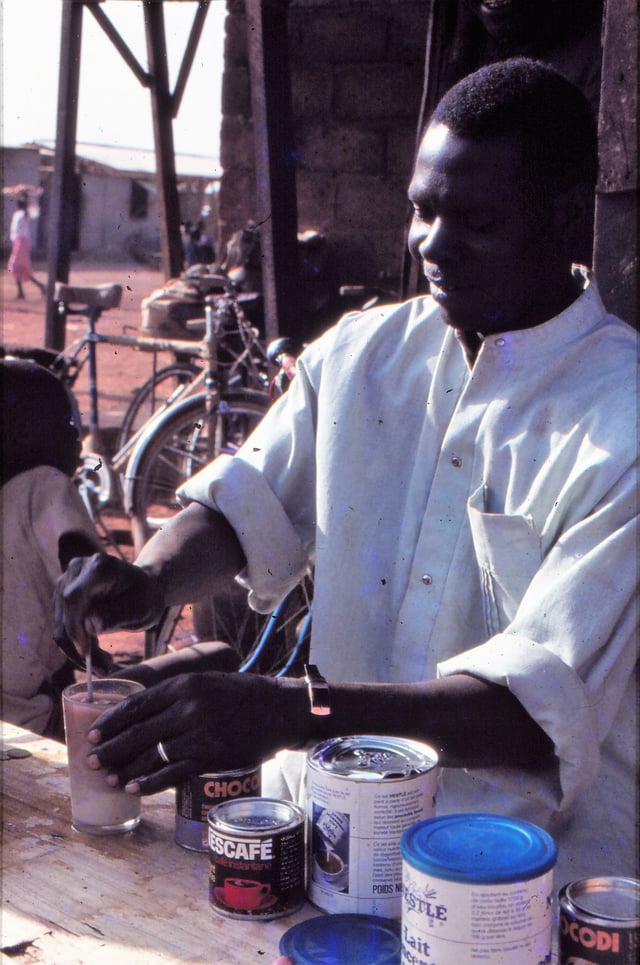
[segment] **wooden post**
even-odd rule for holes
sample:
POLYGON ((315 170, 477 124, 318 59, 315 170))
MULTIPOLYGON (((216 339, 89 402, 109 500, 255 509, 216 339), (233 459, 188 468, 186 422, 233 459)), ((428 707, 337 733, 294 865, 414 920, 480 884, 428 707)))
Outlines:
POLYGON ((263 289, 265 306, 265 333, 268 341, 281 334, 295 336, 299 314, 297 251, 296 153, 294 147, 287 28, 287 13, 289 0, 246 0, 247 21, 252 113, 256 162, 256 203, 261 242, 263 289))
POLYGON ((635 0, 607 0, 603 26, 603 62, 599 122, 600 173, 596 196, 594 267, 602 298, 608 310, 638 328, 640 324, 638 312, 637 230, 638 203, 637 158, 637 10, 635 0))
POLYGON ((162 269, 166 277, 177 277, 183 269, 184 258, 180 230, 180 214, 175 163, 172 124, 172 97, 169 87, 169 81, 163 9, 163 3, 149 2, 144 2, 144 15, 148 62, 151 79, 150 87, 156 160, 156 179, 158 194, 161 240, 162 269))
POLYGON ((77 123, 83 5, 82 0, 66 0, 63 5, 62 17, 55 157, 50 199, 49 226, 47 302, 45 328, 45 345, 56 350, 63 350, 65 342, 65 317, 59 315, 53 297, 56 281, 67 282, 69 278, 70 260, 74 229, 74 221, 77 215, 75 184, 75 150, 77 123))

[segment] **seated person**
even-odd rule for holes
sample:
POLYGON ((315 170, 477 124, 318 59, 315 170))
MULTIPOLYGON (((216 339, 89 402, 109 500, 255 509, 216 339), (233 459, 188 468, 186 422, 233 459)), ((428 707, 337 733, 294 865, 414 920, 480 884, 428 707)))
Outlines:
MULTIPOLYGON (((0 392, 3 415, 2 500, 2 719, 44 735, 63 738, 60 696, 63 688, 74 681, 74 663, 53 641, 53 595, 55 584, 71 558, 94 554, 103 547, 71 477, 77 467, 81 445, 70 396, 61 381, 47 369, 30 361, 7 358, 0 361, 0 392)), ((238 661, 232 650, 224 644, 206 643, 117 671, 108 654, 98 648, 97 641, 92 648, 95 671, 134 678, 148 685, 180 669, 236 669, 238 661)))
MULTIPOLYGON (((80 439, 69 395, 60 380, 46 369, 30 361, 5 358, 0 368, 3 423, 2 498, 2 717, 6 720, 47 736, 61 736, 60 691, 74 680, 73 664, 54 643, 52 601, 55 584, 71 557, 88 555, 102 549, 97 535, 72 479, 80 455, 80 439)), ((104 660, 96 663, 106 669, 104 660)))

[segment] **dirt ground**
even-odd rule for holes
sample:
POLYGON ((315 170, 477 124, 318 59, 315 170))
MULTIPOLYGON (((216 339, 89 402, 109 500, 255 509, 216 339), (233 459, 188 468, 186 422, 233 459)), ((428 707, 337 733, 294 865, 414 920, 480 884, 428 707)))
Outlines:
MULTIPOLYGON (((163 274, 138 265, 81 265, 71 268, 69 284, 84 286, 112 283, 123 284, 123 296, 119 308, 105 312, 99 323, 99 331, 110 334, 122 333, 135 334, 139 326, 141 301, 165 281, 163 274)), ((119 426, 131 395, 152 371, 152 356, 126 347, 99 345, 97 354, 99 417, 100 426, 106 429, 119 426)), ((24 284, 25 300, 16 299, 16 289, 12 276, 3 269, 1 280, 1 341, 6 346, 45 346, 45 301, 34 284, 24 284)), ((138 659, 143 654, 144 638, 140 633, 117 634, 101 637, 101 645, 110 651, 119 662, 138 659)), ((88 365, 80 373, 74 389, 85 426, 89 412, 88 365)), ((69 318, 66 327, 66 347, 82 335, 84 330, 83 319, 69 318)), ((186 624, 177 637, 177 646, 190 642, 190 625, 187 617, 186 624)), ((35 263, 35 276, 42 281, 46 281, 46 266, 35 263)), ((159 364, 169 361, 169 356, 158 360, 159 364)), ((123 525, 123 518, 117 518, 117 526, 123 525)))

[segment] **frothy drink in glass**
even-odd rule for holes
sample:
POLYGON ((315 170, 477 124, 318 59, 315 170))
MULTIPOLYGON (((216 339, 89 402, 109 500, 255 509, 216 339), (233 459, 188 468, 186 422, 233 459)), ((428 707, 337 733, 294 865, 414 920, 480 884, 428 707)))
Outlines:
POLYGON ((69 766, 72 824, 75 829, 86 833, 99 835, 123 833, 132 830, 140 821, 140 796, 126 793, 121 787, 113 788, 106 783, 104 770, 91 770, 87 763, 87 757, 95 747, 86 738, 97 718, 108 709, 132 694, 145 689, 140 683, 123 679, 101 679, 93 681, 93 700, 88 700, 86 682, 74 684, 63 690, 63 710, 69 766))

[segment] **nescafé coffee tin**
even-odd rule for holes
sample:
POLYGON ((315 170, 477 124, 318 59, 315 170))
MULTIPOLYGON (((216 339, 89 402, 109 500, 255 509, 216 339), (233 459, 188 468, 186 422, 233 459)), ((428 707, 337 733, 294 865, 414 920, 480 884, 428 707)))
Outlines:
POLYGON ((437 753, 429 746, 414 741, 387 737, 363 735, 338 738, 321 743, 308 755, 306 777, 306 804, 308 824, 309 877, 308 894, 311 901, 320 908, 331 913, 362 913, 398 919, 401 913, 402 871, 400 840, 402 833, 415 822, 434 814, 437 777, 437 753))
POLYGON ((481 961, 509 965, 544 965, 551 962, 551 936, 553 905, 553 870, 557 855, 556 843, 545 831, 528 822, 492 814, 471 813, 442 816, 418 823, 404 833, 401 843, 403 862, 402 961, 416 965, 471 965, 481 961))
POLYGON ((176 786, 175 842, 187 850, 208 852, 208 827, 207 816, 210 808, 226 800, 260 796, 261 790, 261 766, 250 768, 198 775, 176 786))
POLYGON ((613 877, 599 877, 582 879, 564 886, 559 893, 560 918, 559 923, 559 965, 636 965, 640 959, 640 881, 631 878, 613 877))
POLYGON ((209 900, 213 910, 225 917, 270 919, 290 914, 302 905, 305 891, 305 826, 303 809, 289 802, 270 798, 247 798, 220 803, 208 813, 210 869, 209 874, 209 900))

